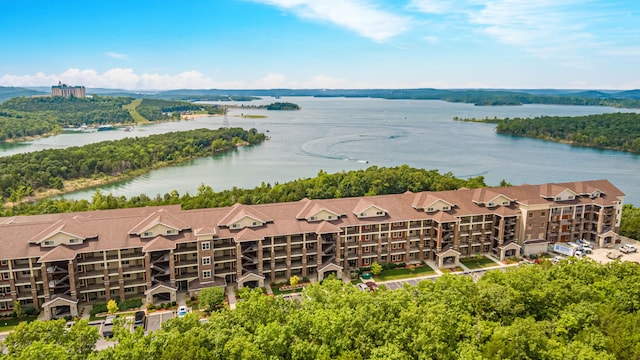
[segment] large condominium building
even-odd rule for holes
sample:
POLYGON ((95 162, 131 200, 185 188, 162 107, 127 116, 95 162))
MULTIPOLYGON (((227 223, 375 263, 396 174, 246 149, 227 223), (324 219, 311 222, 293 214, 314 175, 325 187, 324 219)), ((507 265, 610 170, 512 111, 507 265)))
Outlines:
POLYGON ((264 286, 264 282, 288 278, 293 275, 321 280, 329 273, 342 274, 374 263, 428 261, 438 267, 458 266, 460 258, 477 254, 490 254, 501 259, 546 250, 547 243, 587 239, 602 246, 616 242, 624 194, 607 180, 416 193, 322 200, 303 200, 295 202, 192 210, 181 210, 179 206, 152 207, 60 214, 0 218, 0 311, 10 311, 15 301, 44 310, 48 317, 58 316, 62 312, 76 314, 79 302, 145 297, 150 302, 175 300, 177 291, 195 293, 201 288, 231 284, 264 286))
POLYGON ((84 86, 70 86, 66 84, 60 83, 56 86, 51 86, 51 96, 71 97, 72 96, 78 98, 82 98, 86 97, 86 90, 84 86))

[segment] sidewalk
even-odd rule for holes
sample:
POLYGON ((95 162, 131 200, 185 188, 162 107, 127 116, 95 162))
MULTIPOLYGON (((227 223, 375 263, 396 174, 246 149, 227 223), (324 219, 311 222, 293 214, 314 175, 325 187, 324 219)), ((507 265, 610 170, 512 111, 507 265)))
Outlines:
POLYGON ((229 308, 233 311, 236 307, 236 299, 235 290, 233 286, 234 285, 228 285, 226 288, 226 293, 229 304, 229 308))

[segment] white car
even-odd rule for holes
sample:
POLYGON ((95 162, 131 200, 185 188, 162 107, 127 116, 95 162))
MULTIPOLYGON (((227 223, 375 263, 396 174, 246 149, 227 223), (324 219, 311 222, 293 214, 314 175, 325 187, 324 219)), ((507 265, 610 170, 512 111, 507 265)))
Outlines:
POLYGON ((637 250, 637 249, 634 245, 628 244, 624 244, 626 245, 622 245, 619 250, 623 253, 629 253, 636 252, 637 250))
POLYGON ((551 262, 555 264, 563 260, 565 260, 565 258, 560 256, 556 256, 550 260, 552 261, 551 262))
POLYGON ((177 317, 184 317, 188 312, 188 308, 185 306, 180 306, 177 310, 177 317))

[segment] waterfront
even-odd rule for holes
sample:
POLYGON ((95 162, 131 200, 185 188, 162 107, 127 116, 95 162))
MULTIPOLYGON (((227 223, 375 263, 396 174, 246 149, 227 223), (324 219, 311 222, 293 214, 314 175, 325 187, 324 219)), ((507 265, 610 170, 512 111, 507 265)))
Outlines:
MULTIPOLYGON (((64 134, 21 144, 13 144, 0 149, 2 155, 46 148, 74 145, 127 136, 138 136, 204 127, 215 128, 225 125, 259 129, 272 139, 259 146, 241 148, 231 153, 187 162, 173 167, 156 170, 134 179, 101 187, 103 192, 129 196, 145 193, 151 196, 176 190, 180 193, 194 193, 202 182, 218 191, 236 186, 246 188, 257 186, 262 182, 273 183, 314 176, 321 170, 332 172, 378 166, 394 166, 405 164, 415 167, 451 172, 458 177, 484 176, 488 185, 496 185, 503 179, 515 184, 574 181, 606 178, 628 195, 625 202, 640 205, 640 156, 621 152, 576 147, 533 139, 517 138, 496 134, 492 124, 453 122, 452 117, 528 117, 544 115, 580 115, 629 110, 598 107, 539 105, 488 107, 438 101, 291 97, 277 100, 297 103, 303 108, 299 111, 272 111, 253 109, 232 109, 227 117, 201 117, 194 120, 137 127, 131 132, 118 131, 82 134, 64 134), (268 118, 243 118, 240 114, 264 115, 268 118)), ((95 188, 64 195, 70 198, 90 198, 95 188)), ((267 98, 247 105, 267 104, 276 100, 267 98)))

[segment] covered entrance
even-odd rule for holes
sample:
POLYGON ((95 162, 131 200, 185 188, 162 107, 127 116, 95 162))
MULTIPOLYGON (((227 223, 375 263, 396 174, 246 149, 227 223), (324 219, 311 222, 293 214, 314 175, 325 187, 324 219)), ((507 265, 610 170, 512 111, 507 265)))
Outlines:
POLYGON ((238 288, 243 288, 241 287, 247 286, 252 288, 259 287, 264 287, 264 281, 265 277, 256 273, 252 272, 248 272, 239 279, 237 283, 238 283, 238 288))
POLYGON ((449 249, 436 255, 438 268, 451 268, 459 266, 459 261, 461 253, 453 249, 449 249))
POLYGON ((511 243, 504 245, 500 246, 497 248, 499 252, 499 260, 502 261, 506 259, 504 258, 514 257, 518 257, 520 253, 521 246, 515 243, 516 242, 511 242, 511 243))
POLYGON ((620 243, 620 239, 618 235, 614 231, 610 230, 609 230, 598 235, 598 246, 602 248, 603 247, 611 247, 615 245, 616 243, 620 243))
POLYGON ((321 281, 330 274, 333 273, 335 274, 337 279, 342 279, 342 275, 343 267, 336 264, 332 262, 328 262, 322 266, 318 269, 318 281, 321 281))
POLYGON ((78 316, 78 304, 79 300, 74 299, 66 295, 55 295, 50 301, 46 302, 41 306, 44 311, 45 320, 49 320, 57 318, 62 318, 66 316, 70 316, 74 318, 78 316))
POLYGON ((151 288, 145 292, 146 298, 146 302, 150 304, 155 304, 168 302, 172 302, 176 301, 177 296, 176 295, 177 291, 177 287, 172 286, 168 284, 162 283, 158 283, 151 288))

